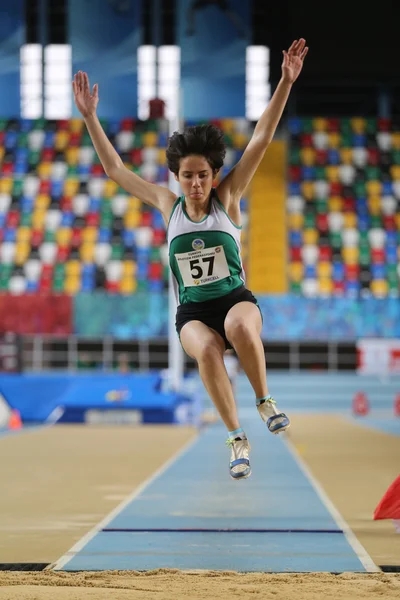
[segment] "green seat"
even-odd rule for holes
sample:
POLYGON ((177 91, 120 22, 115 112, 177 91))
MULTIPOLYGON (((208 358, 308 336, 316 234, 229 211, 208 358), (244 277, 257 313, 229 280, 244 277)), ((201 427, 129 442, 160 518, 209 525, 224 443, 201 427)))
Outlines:
POLYGON ((6 129, 7 125, 7 120, 5 119, 0 119, 0 132, 2 132, 6 129))
POLYGON ((304 229, 308 229, 315 228, 315 220, 316 222, 315 216, 316 215, 307 213, 306 215, 305 213, 304 224, 304 229))
POLYGON ((135 132, 134 136, 133 147, 135 149, 141 149, 143 146, 143 134, 140 132, 135 132))
POLYGON ((25 132, 20 132, 18 136, 17 147, 20 148, 26 148, 28 144, 28 134, 25 132))
POLYGON ((354 185, 354 191, 357 198, 362 198, 366 196, 366 187, 365 182, 356 182, 354 185))
POLYGON ((40 151, 34 150, 32 150, 29 152, 28 159, 29 166, 34 167, 39 163, 41 158, 41 154, 40 151))
POLYGON ((148 281, 146 280, 139 280, 137 284, 137 292, 147 292, 148 290, 148 281))
POLYGON ((290 284, 290 292, 296 294, 301 294, 302 290, 301 289, 301 283, 291 281, 290 284))
POLYGON ((33 125, 32 129, 37 130, 42 130, 44 129, 46 124, 46 120, 43 118, 38 118, 33 121, 33 125))
POLYGON ((351 121, 349 118, 342 118, 340 122, 340 130, 342 134, 352 134, 352 130, 351 121))
POLYGON ((372 118, 368 118, 367 120, 366 118, 366 133, 369 134, 375 134, 377 130, 377 128, 376 119, 372 118))
POLYGON ((68 165, 67 176, 67 178, 76 178, 78 174, 78 169, 76 165, 68 165))
POLYGON ((154 263, 155 262, 159 262, 161 261, 160 250, 158 247, 152 247, 150 253, 150 262, 154 263))
POLYGON ((379 167, 373 166, 369 166, 367 165, 365 169, 366 177, 368 181, 380 180, 380 171, 379 167))
POLYGON ((233 145, 233 139, 231 135, 226 133, 224 133, 224 138, 225 142, 228 147, 232 147, 233 145))
POLYGON ((32 213, 25 212, 21 212, 21 217, 20 226, 25 227, 30 227, 32 223, 32 213))
POLYGON ((400 150, 395 150, 393 151, 392 160, 393 164, 398 165, 400 165, 400 150))
POLYGON ((397 265, 391 264, 387 266, 387 279, 390 285, 391 282, 397 286, 399 281, 399 279, 397 271, 397 265))
POLYGON ((347 132, 343 132, 341 135, 340 146, 343 148, 351 147, 352 143, 352 134, 347 132))
POLYGON ((54 272, 54 278, 57 279, 64 279, 65 277, 65 264, 63 263, 58 263, 55 265, 54 272))
POLYGON ((302 121, 302 132, 306 134, 311 134, 314 132, 313 125, 313 119, 309 118, 303 118, 302 121))
POLYGON ((361 266, 366 266, 370 265, 371 259, 370 252, 369 248, 363 247, 365 248, 360 248, 359 255, 359 262, 361 266))
POLYGON ((381 228, 382 226, 382 220, 381 216, 377 215, 373 215, 372 217, 371 215, 371 228, 381 228))
POLYGON ((331 247, 335 250, 340 250, 342 247, 343 242, 342 240, 342 236, 341 232, 331 232, 330 237, 330 241, 331 247))
POLYGON ((297 147, 293 147, 290 149, 289 156, 289 164, 293 166, 296 166, 301 165, 301 160, 300 149, 297 147))
POLYGON ((14 179, 12 191, 12 195, 18 197, 19 197, 22 195, 23 191, 23 181, 19 179, 14 179))
POLYGON ((318 199, 316 202, 316 209, 318 214, 324 214, 328 213, 328 203, 326 199, 318 199))
POLYGON ((148 119, 146 123, 146 131, 149 132, 155 132, 157 133, 159 129, 157 120, 153 119, 148 119))
POLYGON ((54 231, 46 230, 44 236, 44 241, 47 242, 55 242, 55 233, 54 231))
POLYGON ((169 281, 169 265, 164 265, 163 270, 163 280, 165 281, 169 281))
POLYGON ((315 179, 318 180, 326 180, 326 168, 323 166, 319 166, 319 165, 315 167, 315 179))
POLYGON ((123 246, 119 244, 114 244, 112 245, 111 254, 111 259, 114 260, 121 260, 123 257, 124 249, 123 251, 123 246))
POLYGON ((55 292, 59 293, 63 293, 64 291, 64 278, 58 278, 57 280, 55 277, 52 283, 52 290, 55 292))

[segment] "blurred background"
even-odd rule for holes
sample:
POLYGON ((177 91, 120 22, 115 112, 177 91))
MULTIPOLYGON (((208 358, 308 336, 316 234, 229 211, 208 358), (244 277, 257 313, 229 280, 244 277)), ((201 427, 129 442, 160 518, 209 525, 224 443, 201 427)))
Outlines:
MULTIPOLYGON (((186 124, 213 122, 224 130, 228 149, 222 178, 238 161, 279 80, 282 56, 293 40, 303 36, 311 47, 299 80, 295 83, 276 135, 243 201, 243 256, 249 287, 258 298, 264 314, 263 336, 267 365, 286 405, 292 403, 294 389, 302 408, 328 409, 333 401, 324 383, 327 372, 344 382, 340 397, 349 409, 361 375, 388 379, 400 371, 399 241, 400 237, 400 81, 398 75, 396 25, 389 2, 371 11, 340 2, 334 4, 225 0, 1 0, 0 37, 0 400, 5 427, 12 408, 18 410, 24 423, 50 420, 130 423, 153 422, 199 422, 210 403, 198 383, 193 362, 181 352, 174 330, 164 225, 160 214, 129 195, 106 177, 72 97, 71 83, 74 72, 87 70, 92 84, 99 83, 98 113, 106 133, 128 167, 149 182, 171 185, 164 152, 170 133, 186 124), (320 385, 310 387, 310 374, 321 374, 320 385)), ((383 389, 378 378, 368 383, 376 408, 392 408, 397 383, 383 389)), ((238 397, 251 397, 248 385, 229 357, 238 397)))

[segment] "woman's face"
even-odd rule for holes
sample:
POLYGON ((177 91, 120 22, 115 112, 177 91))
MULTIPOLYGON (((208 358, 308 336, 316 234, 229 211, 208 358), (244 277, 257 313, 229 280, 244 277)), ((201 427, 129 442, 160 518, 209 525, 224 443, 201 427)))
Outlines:
POLYGON ((210 194, 214 178, 214 174, 210 165, 204 156, 196 155, 191 155, 181 159, 180 163, 179 174, 174 176, 180 184, 185 197, 197 201, 206 200, 210 194))

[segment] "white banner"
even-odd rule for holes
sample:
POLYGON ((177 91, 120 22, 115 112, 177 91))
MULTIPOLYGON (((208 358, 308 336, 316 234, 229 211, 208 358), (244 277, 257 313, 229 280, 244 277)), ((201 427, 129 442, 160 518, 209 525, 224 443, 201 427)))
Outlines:
POLYGON ((358 367, 356 371, 360 374, 374 374, 379 375, 396 374, 400 374, 400 339, 365 339, 357 342, 358 367))

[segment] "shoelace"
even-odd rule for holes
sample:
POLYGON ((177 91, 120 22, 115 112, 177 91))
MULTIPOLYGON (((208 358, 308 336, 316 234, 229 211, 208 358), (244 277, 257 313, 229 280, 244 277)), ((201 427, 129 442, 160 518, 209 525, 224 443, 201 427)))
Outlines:
MULTIPOLYGON (((230 448, 231 448, 236 441, 239 441, 235 438, 229 438, 225 441, 225 445, 230 448)), ((240 438, 240 441, 244 441, 248 438, 240 438)))
POLYGON ((276 402, 272 397, 268 399, 261 402, 259 405, 260 406, 265 403, 270 403, 275 405, 276 403, 276 402))

